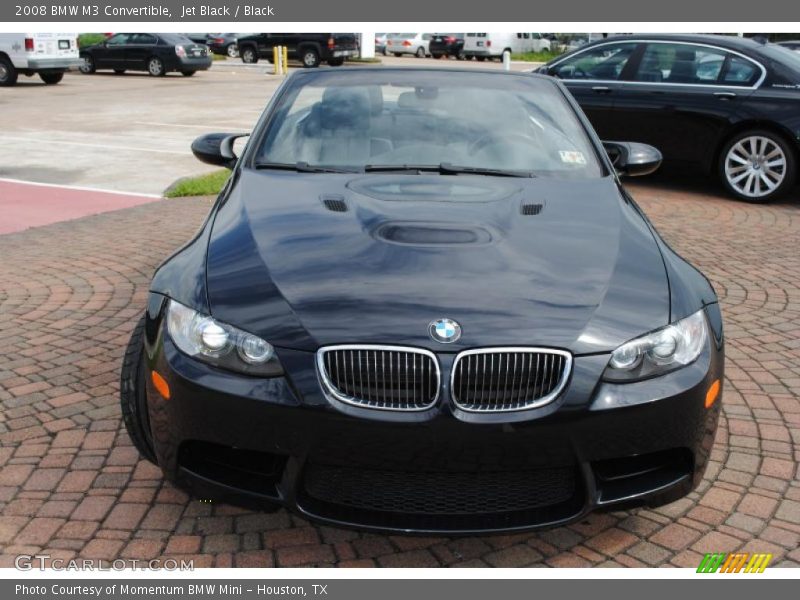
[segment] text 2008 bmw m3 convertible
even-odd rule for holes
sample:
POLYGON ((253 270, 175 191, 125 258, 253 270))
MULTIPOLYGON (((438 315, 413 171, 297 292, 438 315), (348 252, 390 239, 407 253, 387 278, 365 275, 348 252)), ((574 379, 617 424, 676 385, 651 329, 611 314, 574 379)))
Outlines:
POLYGON ((239 158, 233 153, 234 134, 211 134, 196 140, 192 150, 205 162, 232 167, 232 174, 197 236, 160 266, 152 282, 146 313, 132 336, 122 371, 122 410, 130 435, 141 453, 161 466, 167 477, 202 497, 270 508, 283 505, 322 523, 387 531, 467 533, 550 527, 579 519, 595 508, 666 504, 688 493, 702 478, 717 425, 723 373, 723 335, 717 297, 705 277, 668 247, 622 187, 618 176, 651 173, 661 161, 657 149, 639 144, 600 141, 562 84, 545 76, 471 70, 370 68, 295 73, 279 88, 239 158))

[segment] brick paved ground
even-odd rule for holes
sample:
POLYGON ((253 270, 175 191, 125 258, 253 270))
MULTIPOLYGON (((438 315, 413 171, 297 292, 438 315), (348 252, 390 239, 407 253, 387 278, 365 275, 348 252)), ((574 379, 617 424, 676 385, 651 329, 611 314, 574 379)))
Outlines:
POLYGON ((724 410, 707 478, 696 494, 661 509, 599 514, 572 526, 538 534, 461 539, 378 536, 314 526, 285 512, 258 514, 228 506, 201 504, 163 481, 158 469, 140 459, 120 425, 118 402, 118 368, 125 343, 144 302, 147 285, 155 264, 197 228, 208 208, 207 199, 171 200, 0 237, 0 441, 0 554, 6 567, 18 553, 44 552, 56 557, 194 557, 196 566, 298 566, 302 565, 381 566, 696 566, 703 552, 742 550, 774 553, 774 564, 800 565, 800 484, 797 472, 800 438, 800 204, 753 206, 709 195, 639 186, 633 191, 667 239, 711 277, 722 299, 727 330, 727 375, 724 410))

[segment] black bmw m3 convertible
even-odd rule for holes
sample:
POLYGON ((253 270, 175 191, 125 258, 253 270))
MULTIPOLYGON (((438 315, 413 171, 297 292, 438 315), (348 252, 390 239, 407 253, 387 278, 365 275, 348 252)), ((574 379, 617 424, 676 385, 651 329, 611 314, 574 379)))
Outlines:
POLYGON ((544 76, 472 70, 368 68, 295 72, 276 93, 238 157, 233 146, 237 134, 206 134, 192 145, 197 158, 233 171, 197 236, 157 268, 145 313, 131 338, 121 374, 122 413, 130 435, 141 454, 160 465, 166 476, 197 496, 265 508, 284 506, 319 522, 384 531, 468 533, 552 527, 581 518, 596 508, 662 505, 685 495, 699 483, 707 464, 720 410, 723 369, 723 333, 718 299, 707 279, 665 243, 619 181, 622 176, 647 174, 659 167, 660 153, 650 146, 598 139, 577 104, 559 81, 544 76))

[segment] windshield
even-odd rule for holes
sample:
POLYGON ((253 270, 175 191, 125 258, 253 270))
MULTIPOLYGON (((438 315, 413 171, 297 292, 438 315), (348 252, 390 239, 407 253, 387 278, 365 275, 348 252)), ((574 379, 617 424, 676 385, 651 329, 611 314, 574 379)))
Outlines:
POLYGON ((296 165, 358 171, 382 168, 441 167, 449 173, 455 167, 574 179, 601 177, 604 172, 585 130, 562 93, 553 82, 536 77, 501 74, 404 70, 371 72, 363 70, 296 77, 278 101, 254 162, 264 168, 296 165))

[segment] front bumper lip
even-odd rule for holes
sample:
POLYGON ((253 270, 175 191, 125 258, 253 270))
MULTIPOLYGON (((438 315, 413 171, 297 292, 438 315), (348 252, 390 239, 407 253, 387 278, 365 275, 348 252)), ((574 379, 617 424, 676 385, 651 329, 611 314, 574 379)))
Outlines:
MULTIPOLYGON (((148 383, 148 403, 156 453, 166 476, 198 495, 250 506, 280 504, 316 521, 374 531, 461 534, 527 530, 552 527, 578 520, 593 510, 634 501, 682 497, 701 481, 717 425, 720 401, 707 411, 703 399, 710 383, 722 377, 722 350, 711 345, 695 363, 658 379, 632 384, 609 384, 598 381, 609 356, 576 357, 569 385, 556 401, 540 409, 503 414, 468 414, 451 405, 447 389, 433 410, 407 415, 332 404, 322 393, 311 353, 277 349, 288 377, 257 379, 221 371, 181 354, 161 331, 157 343, 147 349, 149 364, 168 379, 172 397, 165 402, 148 383), (333 511, 311 500, 303 491, 304 468, 320 460, 330 464, 403 471, 422 464, 446 472, 474 463, 475 468, 504 471, 555 467, 572 468, 577 475, 576 497, 557 511, 525 521, 523 514, 501 520, 489 514, 469 519, 378 519, 347 510, 333 511), (193 440, 265 453, 284 460, 280 477, 267 492, 216 478, 180 460, 182 447, 193 440), (642 486, 631 482, 620 486, 599 481, 596 465, 621 458, 662 452, 682 448, 690 458, 687 469, 670 471, 642 486)), ((440 355, 443 380, 447 380, 453 355, 440 355)))

